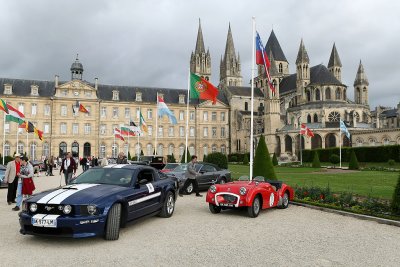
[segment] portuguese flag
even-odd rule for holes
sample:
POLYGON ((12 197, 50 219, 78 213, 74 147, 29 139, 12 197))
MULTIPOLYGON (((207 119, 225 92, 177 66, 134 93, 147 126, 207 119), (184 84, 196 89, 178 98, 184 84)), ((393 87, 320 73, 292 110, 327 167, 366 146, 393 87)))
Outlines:
POLYGON ((190 98, 195 99, 207 100, 211 100, 214 104, 216 104, 217 96, 219 92, 218 89, 209 82, 206 80, 192 73, 190 73, 190 98))

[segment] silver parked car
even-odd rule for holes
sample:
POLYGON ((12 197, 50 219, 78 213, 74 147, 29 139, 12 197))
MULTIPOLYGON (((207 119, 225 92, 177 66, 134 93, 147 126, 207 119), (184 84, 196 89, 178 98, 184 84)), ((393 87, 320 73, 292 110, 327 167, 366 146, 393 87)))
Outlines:
POLYGON ((0 188, 3 188, 8 187, 8 184, 4 182, 5 173, 6 169, 6 167, 2 165, 0 165, 0 188))
MULTIPOLYGON (((201 174, 196 177, 199 185, 199 190, 208 190, 209 186, 213 184, 218 183, 222 184, 231 181, 231 172, 225 169, 222 169, 215 165, 210 163, 198 162, 195 166, 196 171, 201 174)), ((181 164, 172 171, 167 173, 166 172, 167 176, 177 177, 180 188, 186 180, 185 173, 187 168, 187 164, 181 164)), ((193 186, 192 184, 187 187, 186 193, 189 194, 193 192, 193 186)))

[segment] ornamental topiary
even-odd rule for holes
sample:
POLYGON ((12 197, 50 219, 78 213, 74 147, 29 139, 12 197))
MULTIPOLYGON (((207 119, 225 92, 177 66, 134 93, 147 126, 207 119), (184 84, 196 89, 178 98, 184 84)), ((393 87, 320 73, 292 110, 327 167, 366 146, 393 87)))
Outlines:
POLYGON ((278 160, 276 155, 274 152, 273 156, 272 161, 273 166, 278 166, 278 160))
POLYGON ((269 152, 263 135, 262 134, 258 143, 257 148, 255 153, 253 171, 253 177, 260 176, 262 176, 270 180, 277 180, 276 176, 269 152))
POLYGON ((203 156, 203 162, 207 162, 207 155, 205 153, 203 156))
POLYGON ((400 173, 399 175, 396 187, 394 192, 393 195, 391 206, 392 213, 396 215, 400 215, 400 173))
POLYGON ((181 163, 189 163, 187 162, 191 161, 191 157, 190 153, 188 149, 186 149, 186 154, 184 150, 184 154, 183 154, 181 159, 181 163), (187 161, 185 161, 185 157, 187 154, 187 161))
POLYGON ((340 162, 340 159, 338 155, 334 154, 333 154, 329 157, 329 161, 334 165, 333 167, 335 168, 335 165, 340 162))
POLYGON ((231 156, 230 161, 231 162, 237 162, 237 156, 231 156))
POLYGON ((248 165, 249 163, 249 159, 246 153, 243 158, 243 165, 248 165))
POLYGON ((173 155, 167 155, 167 162, 170 163, 176 163, 176 160, 173 153, 171 154, 173 155))
POLYGON ((314 151, 313 161, 312 164, 312 168, 321 168, 321 164, 319 158, 318 152, 316 151, 314 151))
POLYGON ((351 152, 349 164, 349 169, 352 170, 358 170, 359 168, 359 166, 357 158, 354 150, 351 151, 351 152))
POLYGON ((226 169, 228 168, 228 161, 226 155, 222 153, 218 152, 215 152, 208 155, 207 156, 207 162, 210 163, 214 164, 221 168, 226 169))

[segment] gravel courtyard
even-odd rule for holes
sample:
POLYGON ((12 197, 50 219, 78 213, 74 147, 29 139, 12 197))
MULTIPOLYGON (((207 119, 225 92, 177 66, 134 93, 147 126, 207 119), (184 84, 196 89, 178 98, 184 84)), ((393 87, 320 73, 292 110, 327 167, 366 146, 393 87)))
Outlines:
MULTIPOLYGON (((323 212, 302 207, 292 206, 285 210, 272 210, 262 211, 259 217, 254 219, 248 218, 244 211, 228 211, 215 215, 210 213, 204 197, 185 196, 178 199, 174 215, 168 219, 153 217, 131 223, 125 228, 121 230, 120 239, 116 241, 105 241, 101 238, 93 238, 80 240, 24 236, 20 234, 17 212, 11 211, 12 206, 6 204, 6 189, 0 189, 0 196, 0 266, 108 266, 112 265, 125 266, 337 266, 399 266, 400 258, 400 228, 323 212)), ((42 176, 35 179, 37 191, 59 186, 59 176, 48 177, 42 176)))

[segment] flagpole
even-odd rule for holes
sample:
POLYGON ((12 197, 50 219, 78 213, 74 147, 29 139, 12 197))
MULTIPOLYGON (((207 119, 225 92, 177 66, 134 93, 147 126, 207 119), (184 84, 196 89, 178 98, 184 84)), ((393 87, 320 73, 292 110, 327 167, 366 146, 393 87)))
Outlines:
MULTIPOLYGON (((130 149, 130 126, 128 128, 129 129, 128 134, 128 153, 127 153, 126 157, 128 157, 130 149)), ((130 123, 129 121, 129 126, 130 124, 130 123)))
POLYGON ((155 137, 154 149, 153 151, 154 153, 152 154, 156 155, 157 153, 157 149, 156 151, 157 146, 158 130, 158 103, 159 105, 158 96, 158 91, 157 94, 157 105, 156 118, 156 122, 155 137))
MULTIPOLYGON (((28 157, 30 157, 28 155, 30 154, 26 151, 29 151, 29 132, 27 132, 26 138, 27 146, 27 150, 24 152, 26 152, 28 157)), ((27 123, 29 123, 28 121, 27 123)))
POLYGON ((251 75, 252 79, 251 86, 251 115, 250 144, 250 175, 249 179, 252 180, 253 176, 253 131, 254 125, 253 120, 254 100, 254 82, 255 76, 254 78, 255 52, 255 33, 256 25, 255 18, 253 15, 252 20, 252 39, 253 37, 252 44, 252 61, 251 70, 252 74, 251 75))
POLYGON ((139 127, 138 130, 139 130, 138 132, 137 147, 137 158, 138 162, 140 159, 140 128, 141 112, 141 107, 139 107, 139 122, 137 127, 139 127))
POLYGON ((189 110, 190 92, 190 69, 189 67, 188 78, 188 83, 187 100, 187 104, 186 121, 186 125, 185 142, 185 149, 184 153, 185 157, 185 163, 187 163, 188 159, 188 152, 187 154, 188 148, 188 140, 189 122, 189 110))
MULTIPOLYGON (((5 154, 5 136, 6 132, 5 129, 6 113, 4 112, 3 128, 3 141, 2 156, 2 163, 4 166, 5 162, 5 157, 4 152, 5 154)), ((17 145, 18 147, 18 144, 17 145)))
MULTIPOLYGON (((113 144, 114 142, 113 146, 115 150, 116 141, 115 138, 115 127, 113 130, 114 140, 113 144)), ((112 154, 111 152, 113 158, 114 155, 113 154, 113 148, 112 150, 112 154)))
POLYGON ((340 157, 339 155, 340 159, 340 170, 342 166, 341 167, 342 163, 341 165, 341 130, 339 126, 339 143, 340 157))

